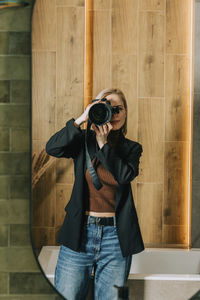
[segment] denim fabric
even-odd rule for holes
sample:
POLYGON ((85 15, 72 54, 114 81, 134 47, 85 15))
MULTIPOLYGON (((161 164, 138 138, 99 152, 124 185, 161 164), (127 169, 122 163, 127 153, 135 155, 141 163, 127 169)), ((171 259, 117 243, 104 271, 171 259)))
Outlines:
POLYGON ((77 252, 69 248, 61 245, 55 272, 55 286, 60 293, 68 300, 85 300, 88 290, 93 266, 95 271, 94 280, 94 300, 114 300, 118 299, 117 290, 113 285, 122 286, 126 283, 130 270, 132 255, 123 258, 121 251, 117 234, 117 230, 116 226, 101 226, 94 224, 85 224, 82 238, 81 251, 77 252))

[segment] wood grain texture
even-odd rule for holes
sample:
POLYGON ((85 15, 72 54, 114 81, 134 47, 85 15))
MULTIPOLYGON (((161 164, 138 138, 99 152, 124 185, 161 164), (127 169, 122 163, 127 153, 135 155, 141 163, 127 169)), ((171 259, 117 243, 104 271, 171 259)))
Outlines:
POLYGON ((166 115, 166 119, 165 123, 166 133, 165 140, 168 141, 189 141, 189 133, 190 127, 189 129, 190 115, 190 99, 188 96, 184 95, 179 95, 181 96, 170 97, 166 98, 165 107, 166 115))
POLYGON ((184 247, 186 247, 187 243, 187 230, 188 230, 186 225, 163 225, 163 229, 162 242, 164 244, 169 244, 167 245, 174 244, 179 244, 179 248, 181 244, 183 248, 184 247))
POLYGON ((140 10, 164 10, 165 8, 165 0, 140 0, 139 2, 139 6, 140 10))
POLYGON ((112 53, 115 54, 127 55, 128 54, 136 54, 137 50, 137 17, 138 1, 136 0, 132 1, 128 0, 119 1, 121 0, 113 0, 112 3, 112 53))
POLYGON ((72 159, 68 159, 62 158, 63 159, 58 159, 56 162, 56 183, 69 184, 73 184, 74 180, 74 170, 73 161, 72 159))
POLYGON ((163 184, 157 184, 137 183, 137 211, 139 215, 139 223, 141 227, 142 234, 145 241, 145 243, 154 243, 154 244, 162 242, 162 216, 163 194, 163 188, 164 190, 163 184))
MULTIPOLYGON (((45 140, 50 137, 53 133, 55 129, 55 115, 56 93, 56 54, 53 52, 49 52, 46 51, 42 52, 33 52, 32 55, 33 62, 32 71, 32 138, 35 140, 45 140)), ((44 147, 41 144, 41 151, 44 147)))
POLYGON ((37 21, 37 26, 32 26, 32 50, 42 50, 55 51, 56 49, 56 11, 55 0, 37 0, 34 6, 33 17, 33 25, 35 21, 36 23, 37 21))
POLYGON ((190 34, 191 28, 190 23, 191 25, 191 1, 185 0, 166 0, 166 52, 168 53, 185 54, 189 54, 191 50, 190 40, 192 35, 190 34))
POLYGON ((32 203, 33 207, 33 220, 32 225, 36 227, 54 227, 55 225, 55 219, 56 201, 55 203, 56 195, 56 188, 55 184, 56 176, 55 167, 54 165, 50 167, 40 179, 40 180, 33 191, 32 203))
POLYGON ((78 8, 64 7, 58 7, 57 10, 57 71, 56 75, 57 89, 57 102, 56 125, 56 129, 62 128, 66 121, 72 117, 78 117, 78 114, 83 111, 83 94, 84 64, 84 58, 83 54, 84 44, 84 9, 79 7, 78 8))
POLYGON ((112 55, 112 86, 120 89, 124 92, 127 102, 128 109, 127 126, 128 130, 127 137, 137 140, 138 111, 137 90, 137 55, 112 55))
POLYGON ((139 72, 139 97, 164 97, 164 17, 163 13, 159 12, 139 12, 139 50, 138 56, 139 72))
POLYGON ((139 99, 138 118, 138 140, 143 146, 143 151, 141 165, 141 171, 138 180, 140 182, 145 182, 163 183, 164 175, 164 99, 152 99, 139 99))
POLYGON ((185 95, 186 97, 190 97, 190 84, 189 86, 190 80, 190 60, 189 56, 181 55, 166 55, 166 85, 165 92, 166 98, 171 97, 176 97, 181 95, 185 95))
POLYGON ((55 245, 55 228, 53 227, 32 227, 33 239, 34 246, 35 248, 40 249, 45 245, 50 246, 55 245))
POLYGON ((111 74, 111 11, 107 10, 103 11, 94 11, 94 45, 93 76, 93 97, 95 97, 101 90, 111 86, 112 79, 111 74))
POLYGON ((94 11, 95 10, 105 10, 103 9, 107 10, 110 10, 111 8, 111 4, 113 0, 93 0, 94 11))
POLYGON ((188 179, 189 155, 188 151, 189 147, 188 142, 165 142, 165 158, 164 181, 164 195, 163 218, 163 224, 168 225, 187 225, 188 198, 188 179))
POLYGON ((166 141, 189 141, 189 129, 190 107, 190 57, 183 55, 166 55, 166 90, 165 113, 166 117, 165 124, 165 129, 166 135, 165 137, 166 141))
POLYGON ((62 6, 75 7, 84 7, 85 3, 85 0, 55 0, 56 2, 56 6, 60 6, 64 7, 62 6))

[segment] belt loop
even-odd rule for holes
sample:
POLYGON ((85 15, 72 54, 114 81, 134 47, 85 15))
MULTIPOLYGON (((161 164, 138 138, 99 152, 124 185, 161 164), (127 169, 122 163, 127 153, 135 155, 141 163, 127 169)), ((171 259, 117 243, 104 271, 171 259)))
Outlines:
POLYGON ((116 228, 116 216, 113 216, 114 220, 114 225, 116 228))

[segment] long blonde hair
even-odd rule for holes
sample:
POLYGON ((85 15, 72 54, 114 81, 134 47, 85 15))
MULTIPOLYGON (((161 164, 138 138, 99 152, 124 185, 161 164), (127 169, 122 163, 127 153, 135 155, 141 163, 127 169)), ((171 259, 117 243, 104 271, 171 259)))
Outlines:
POLYGON ((111 94, 115 94, 119 96, 123 103, 124 107, 126 111, 126 116, 124 124, 121 128, 122 133, 125 135, 126 135, 127 131, 127 102, 124 94, 120 89, 114 88, 105 88, 107 89, 103 89, 96 97, 96 99, 101 99, 111 94))

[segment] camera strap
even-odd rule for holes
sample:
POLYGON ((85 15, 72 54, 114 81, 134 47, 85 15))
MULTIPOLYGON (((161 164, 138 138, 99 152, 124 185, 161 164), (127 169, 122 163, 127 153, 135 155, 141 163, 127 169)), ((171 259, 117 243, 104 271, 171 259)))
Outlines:
POLYGON ((86 158, 86 165, 89 173, 91 177, 92 181, 94 185, 97 190, 101 189, 102 185, 102 183, 101 183, 94 167, 91 160, 88 150, 87 142, 88 140, 88 135, 91 125, 91 123, 88 119, 86 133, 85 138, 85 142, 86 158))

